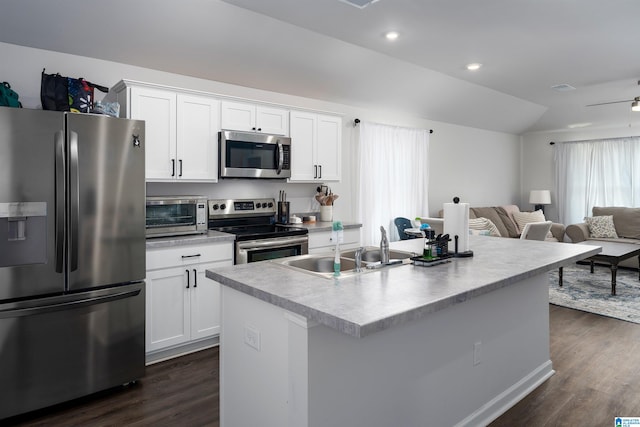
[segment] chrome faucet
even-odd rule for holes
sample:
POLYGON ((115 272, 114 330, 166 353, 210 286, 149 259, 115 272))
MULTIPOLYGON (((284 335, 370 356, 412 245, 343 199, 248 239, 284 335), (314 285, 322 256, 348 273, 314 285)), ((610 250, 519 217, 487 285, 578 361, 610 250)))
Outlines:
POLYGON ((355 258, 355 268, 356 272, 360 272, 363 270, 361 269, 362 263, 362 256, 365 251, 365 247, 359 247, 356 251, 354 256, 355 258))
POLYGON ((382 234, 382 236, 380 244, 380 260, 382 265, 388 264, 390 255, 389 252, 389 243, 387 237, 386 231, 383 226, 380 226, 380 230, 382 234))

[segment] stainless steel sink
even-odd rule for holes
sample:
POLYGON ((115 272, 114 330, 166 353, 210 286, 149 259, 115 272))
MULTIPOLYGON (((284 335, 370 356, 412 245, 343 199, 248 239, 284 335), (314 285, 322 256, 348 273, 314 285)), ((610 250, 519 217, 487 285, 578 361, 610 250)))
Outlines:
MULTIPOLYGON (((314 272, 325 273, 334 273, 334 257, 330 256, 315 257, 311 256, 300 259, 294 259, 283 262, 283 264, 314 272)), ((340 271, 346 271, 355 269, 355 262, 356 261, 342 257, 340 259, 340 271)))
MULTIPOLYGON (((364 252, 362 255, 362 261, 366 263, 380 262, 381 258, 380 255, 380 249, 377 247, 369 246, 365 248, 364 252)), ((399 259, 406 259, 416 255, 414 253, 394 250, 389 250, 389 256, 390 260, 399 259)), ((355 259, 355 254, 356 250, 351 250, 341 253, 342 257, 350 259, 355 259)))
MULTIPOLYGON (((334 276, 334 256, 329 254, 310 254, 298 256, 271 260, 271 262, 293 269, 320 277, 330 278, 334 276)), ((376 268, 379 268, 380 257, 379 248, 375 247, 366 247, 362 257, 362 262, 361 271, 356 271, 355 260, 355 250, 349 250, 341 253, 340 264, 340 277, 346 277, 373 271, 376 271, 371 268, 367 268, 368 265, 373 266, 377 263, 376 268)), ((404 260, 414 256, 414 253, 392 250, 390 252, 390 261, 404 260)))

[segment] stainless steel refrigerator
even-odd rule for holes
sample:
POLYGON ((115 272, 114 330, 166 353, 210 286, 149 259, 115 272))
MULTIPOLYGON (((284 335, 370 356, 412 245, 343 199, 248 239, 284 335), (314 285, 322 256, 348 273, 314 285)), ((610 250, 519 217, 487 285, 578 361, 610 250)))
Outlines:
POLYGON ((144 336, 145 221, 144 122, 94 115, 0 107, 0 419, 59 403, 136 380, 143 376, 145 363, 144 336))

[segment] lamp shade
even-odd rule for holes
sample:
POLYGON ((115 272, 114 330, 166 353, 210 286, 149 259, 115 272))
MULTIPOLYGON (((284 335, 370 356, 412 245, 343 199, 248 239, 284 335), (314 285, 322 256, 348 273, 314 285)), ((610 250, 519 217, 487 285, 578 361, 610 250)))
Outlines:
POLYGON ((531 190, 529 199, 529 203, 539 205, 537 204, 544 205, 551 204, 551 196, 549 190, 531 190))

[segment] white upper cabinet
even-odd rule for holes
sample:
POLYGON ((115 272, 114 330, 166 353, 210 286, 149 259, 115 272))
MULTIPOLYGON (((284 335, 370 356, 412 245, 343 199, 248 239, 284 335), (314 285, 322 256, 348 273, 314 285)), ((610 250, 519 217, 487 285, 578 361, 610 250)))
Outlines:
POLYGON ((250 103, 226 101, 222 101, 221 106, 221 128, 224 129, 251 132, 257 132, 278 135, 289 135, 289 113, 287 109, 263 106, 250 103))
POLYGON ((176 142, 176 98, 175 93, 169 91, 151 88, 137 87, 131 87, 127 98, 128 112, 127 118, 145 120, 145 166, 147 179, 170 180, 175 176, 176 142))
POLYGON ((127 118, 145 120, 146 138, 146 181, 170 181, 218 182, 218 147, 217 132, 219 131, 220 101, 213 97, 180 92, 173 89, 140 85, 121 81, 113 90, 120 104, 125 106, 121 115, 127 118))
POLYGON ((219 101, 208 97, 178 94, 177 99, 177 150, 178 168, 177 175, 178 179, 216 182, 218 177, 218 140, 217 135, 219 128, 219 101))
POLYGON ((342 122, 341 117, 291 110, 290 116, 291 158, 291 164, 292 170, 290 182, 316 182, 339 181, 341 177, 341 156, 342 122))

